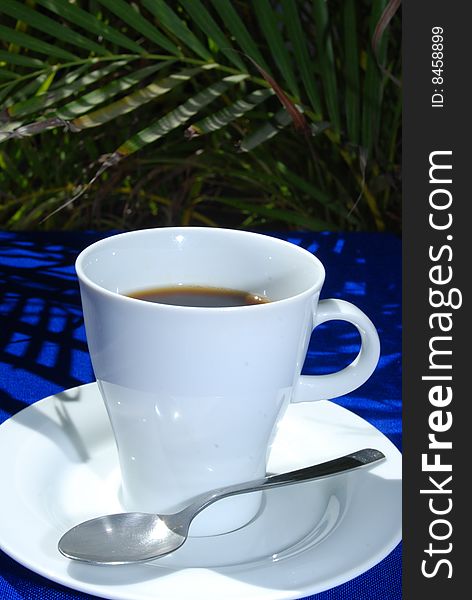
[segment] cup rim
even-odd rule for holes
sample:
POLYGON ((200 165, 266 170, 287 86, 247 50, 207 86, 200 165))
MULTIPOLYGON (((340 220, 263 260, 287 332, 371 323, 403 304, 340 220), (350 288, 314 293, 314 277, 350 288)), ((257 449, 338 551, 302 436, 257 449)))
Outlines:
POLYGON ((170 226, 166 227, 145 228, 109 235, 89 245, 80 252, 75 261, 75 268, 79 281, 101 294, 107 297, 133 303, 152 310, 156 309, 172 311, 202 311, 225 312, 257 310, 266 310, 273 306, 279 306, 283 303, 289 303, 320 291, 324 282, 326 272, 323 264, 317 257, 307 250, 291 242, 267 234, 221 227, 170 226), (256 238, 263 238, 271 243, 285 248, 308 259, 317 267, 319 274, 315 281, 308 287, 299 293, 283 298, 264 303, 238 306, 220 307, 185 306, 143 301, 142 299, 134 298, 105 288, 93 281, 85 272, 83 264, 89 255, 102 246, 106 246, 112 240, 124 237, 135 237, 160 231, 177 235, 184 232, 195 231, 211 235, 217 232, 239 237, 256 238))

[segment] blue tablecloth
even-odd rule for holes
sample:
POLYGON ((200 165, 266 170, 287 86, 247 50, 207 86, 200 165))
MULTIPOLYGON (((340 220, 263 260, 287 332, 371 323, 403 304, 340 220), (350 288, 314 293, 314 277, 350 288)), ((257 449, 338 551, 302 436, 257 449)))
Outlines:
MULTIPOLYGON (((41 398, 94 380, 86 343, 77 281, 73 265, 77 255, 86 246, 105 235, 94 233, 20 233, 0 232, 0 288, 2 293, 0 307, 0 423, 41 398)), ((371 317, 379 332, 382 348, 380 363, 374 375, 361 388, 335 401, 368 421, 385 434, 401 450, 401 239, 389 234, 369 233, 293 233, 273 234, 302 246, 317 255, 326 267, 327 274, 321 297, 339 297, 354 303, 371 317)), ((387 558, 364 574, 342 585, 309 598, 315 600, 401 600, 401 549, 399 545, 387 558)), ((358 349, 358 333, 347 324, 331 323, 318 328, 313 336, 313 350, 309 351, 304 368, 304 373, 321 373, 337 370, 352 360, 358 349)), ((83 599, 90 596, 60 586, 28 570, 0 551, 0 599, 7 600, 23 598, 57 600, 83 599)))

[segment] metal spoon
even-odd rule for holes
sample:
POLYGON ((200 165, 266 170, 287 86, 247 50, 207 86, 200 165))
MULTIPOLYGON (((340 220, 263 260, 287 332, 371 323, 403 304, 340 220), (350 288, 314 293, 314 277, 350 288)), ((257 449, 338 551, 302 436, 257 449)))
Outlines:
POLYGON ((201 494, 193 499, 189 505, 177 513, 163 515, 134 512, 116 514, 103 516, 89 520, 75 526, 63 535, 58 544, 59 551, 68 558, 88 563, 116 565, 148 561, 161 557, 176 550, 186 541, 190 525, 195 516, 214 502, 229 496, 297 483, 332 476, 342 472, 352 470, 385 458, 384 454, 378 450, 367 448, 333 460, 286 473, 274 475, 248 482, 227 486, 201 494))

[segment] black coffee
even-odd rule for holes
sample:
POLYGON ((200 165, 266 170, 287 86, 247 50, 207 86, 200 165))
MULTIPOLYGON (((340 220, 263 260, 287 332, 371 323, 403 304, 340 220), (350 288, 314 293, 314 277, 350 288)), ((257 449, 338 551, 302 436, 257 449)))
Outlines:
POLYGON ((253 305, 266 303, 270 301, 268 298, 244 291, 222 288, 198 286, 169 286, 171 287, 149 288, 126 294, 130 297, 150 302, 182 306, 199 307, 231 307, 253 305))

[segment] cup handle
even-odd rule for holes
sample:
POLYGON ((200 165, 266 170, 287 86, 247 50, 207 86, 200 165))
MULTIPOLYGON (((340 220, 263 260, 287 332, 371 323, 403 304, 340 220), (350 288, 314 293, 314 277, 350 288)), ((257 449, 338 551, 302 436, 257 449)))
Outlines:
POLYGON ((378 333, 372 322, 362 311, 352 304, 346 301, 335 299, 327 299, 319 302, 317 311, 314 320, 314 328, 320 324, 332 320, 344 320, 356 326, 361 336, 361 347, 357 356, 352 363, 340 371, 331 374, 300 376, 292 397, 292 402, 312 401, 329 399, 347 394, 362 385, 370 376, 376 368, 380 354, 380 345, 378 333))

